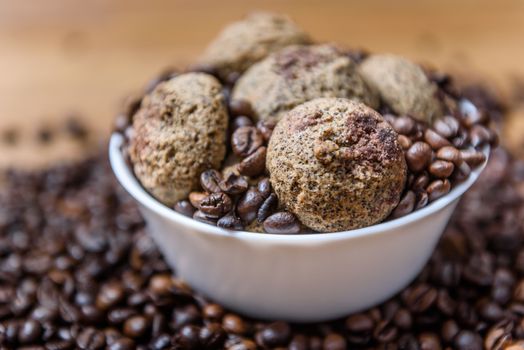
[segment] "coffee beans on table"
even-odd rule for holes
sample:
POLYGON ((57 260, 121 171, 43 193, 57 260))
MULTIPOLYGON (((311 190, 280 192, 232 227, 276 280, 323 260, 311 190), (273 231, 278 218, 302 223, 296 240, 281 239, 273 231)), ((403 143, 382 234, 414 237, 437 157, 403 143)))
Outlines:
MULTIPOLYGON (((317 349, 371 348, 384 349, 521 349, 524 341, 524 162, 514 160, 502 148, 494 152, 487 168, 474 188, 466 194, 429 263, 413 283, 395 297, 373 308, 332 322, 306 325, 291 324, 275 320, 265 322, 246 318, 231 312, 195 293, 171 271, 144 230, 144 223, 133 201, 116 183, 103 156, 75 164, 58 166, 38 173, 11 171, 5 173, 6 182, 0 192, 0 348, 7 349, 262 349, 268 348, 317 349)), ((238 229, 242 227, 241 214, 254 221, 260 216, 269 230, 291 232, 297 229, 297 222, 288 213, 275 210, 268 216, 253 207, 273 206, 268 179, 261 179, 255 187, 229 194, 219 191, 203 195, 199 201, 212 195, 219 195, 209 208, 222 212, 223 196, 247 196, 245 211, 229 212, 218 220, 218 225, 238 229)), ((433 180, 423 173, 411 182, 414 188, 422 184, 442 191, 446 179, 433 180)), ((417 191, 408 191, 397 210, 408 210, 420 200, 417 191)), ((195 208, 188 202, 182 202, 176 208, 180 212, 191 216, 195 208)), ((210 182, 221 188, 224 181, 220 177, 210 182)))

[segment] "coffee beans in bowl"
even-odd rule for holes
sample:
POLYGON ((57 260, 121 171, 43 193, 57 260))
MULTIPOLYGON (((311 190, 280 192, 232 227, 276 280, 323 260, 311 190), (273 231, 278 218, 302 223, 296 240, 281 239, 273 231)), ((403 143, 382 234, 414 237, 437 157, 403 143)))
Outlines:
POLYGON ((119 121, 119 129, 126 137, 125 150, 135 174, 145 189, 163 203, 178 212, 202 222, 234 230, 287 234, 342 231, 366 227, 404 216, 421 209, 450 193, 457 185, 466 181, 474 170, 485 163, 490 147, 496 145, 497 137, 491 126, 489 111, 475 106, 454 87, 450 78, 398 56, 387 54, 371 54, 313 42, 293 23, 282 17, 262 14, 252 16, 228 28, 210 48, 201 62, 184 73, 163 74, 149 85, 142 97, 132 101, 119 121), (241 28, 244 33, 243 55, 227 57, 217 54, 236 44, 231 35, 241 28), (340 105, 352 105, 350 112, 341 111, 340 105), (267 42, 252 33, 271 36, 267 42), (276 218, 286 219, 276 228, 276 218), (323 106, 315 109, 310 106, 319 103, 323 106))

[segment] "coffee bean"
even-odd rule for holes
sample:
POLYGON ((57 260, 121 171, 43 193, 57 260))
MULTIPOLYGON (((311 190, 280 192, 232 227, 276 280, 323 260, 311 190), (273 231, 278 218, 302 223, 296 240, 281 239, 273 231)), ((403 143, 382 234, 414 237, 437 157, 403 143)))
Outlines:
POLYGON ((436 334, 432 333, 421 333, 418 338, 421 350, 438 350, 442 349, 441 343, 440 340, 436 334))
POLYGON ((289 342, 291 335, 291 329, 288 323, 282 322, 275 322, 268 325, 261 330, 261 339, 264 346, 272 348, 280 346, 285 346, 289 342))
POLYGON ((481 125, 475 125, 470 129, 469 134, 470 141, 472 146, 475 147, 479 147, 484 145, 488 143, 492 137, 490 133, 487 128, 481 125))
POLYGON ((195 305, 190 304, 182 308, 176 309, 173 314, 173 320, 172 324, 174 328, 179 329, 185 325, 194 324, 198 324, 201 320, 201 315, 199 311, 195 305))
POLYGON ((203 199, 207 197, 207 194, 202 192, 191 192, 189 195, 188 199, 189 199, 191 205, 196 208, 199 208, 200 204, 200 203, 203 199))
POLYGON ((482 338, 477 334, 473 332, 467 330, 463 330, 458 333, 455 338, 454 342, 454 346, 459 350, 483 350, 483 345, 482 338))
POLYGON ((483 152, 478 151, 471 149, 467 149, 469 150, 461 150, 461 158, 471 167, 475 167, 480 165, 484 163, 486 159, 486 157, 483 152))
POLYGON ((417 191, 423 190, 426 188, 430 181, 430 178, 426 172, 423 172, 415 178, 415 179, 411 185, 411 188, 417 191))
POLYGON ((461 154, 459 150, 452 146, 445 146, 437 151, 436 156, 439 159, 451 162, 456 165, 460 166, 462 162, 461 154))
POLYGON ((458 121, 454 118, 450 116, 446 116, 436 120, 433 125, 433 128, 438 134, 447 139, 454 137, 458 132, 460 127, 458 121))
POLYGON ((216 193, 221 192, 221 189, 219 185, 221 183, 222 179, 222 175, 217 170, 213 169, 209 169, 201 173, 200 178, 200 183, 203 189, 208 192, 211 193, 216 193))
POLYGON ((263 137, 266 142, 268 142, 276 125, 275 121, 259 120, 256 125, 257 129, 259 130, 263 137))
POLYGON ((347 347, 346 341, 342 335, 335 333, 330 333, 324 338, 323 345, 323 349, 326 350, 345 350, 347 347))
POLYGON ((430 174, 438 178, 446 178, 450 176, 453 172, 454 171, 454 167, 453 163, 446 161, 440 160, 436 160, 430 164, 429 169, 430 174))
POLYGON ((300 232, 301 228, 299 223, 297 219, 293 214, 289 212, 284 211, 273 214, 266 219, 263 224, 265 232, 273 234, 295 234, 300 232))
POLYGON ((499 328, 495 327, 490 329, 484 341, 484 348, 489 350, 502 349, 507 349, 510 344, 511 346, 511 332, 507 332, 503 327, 499 328))
POLYGON ((453 177, 455 181, 462 181, 468 178, 471 172, 471 169, 467 162, 464 161, 460 163, 460 165, 455 167, 455 170, 453 174, 453 177))
POLYGON ((392 126, 397 133, 405 135, 408 135, 414 131, 415 126, 415 122, 412 118, 404 116, 394 118, 392 125, 392 126))
POLYGON ((259 207, 263 204, 264 198, 256 188, 251 187, 238 201, 236 210, 237 214, 242 220, 243 222, 247 224, 255 220, 259 207))
POLYGON ((459 103, 459 110, 461 114, 461 119, 465 126, 470 127, 476 124, 481 123, 485 120, 484 114, 472 103, 468 100, 463 99, 459 103))
POLYGON ((413 312, 420 313, 425 311, 429 309, 435 302, 437 298, 437 291, 433 288, 425 284, 420 284, 410 288, 403 292, 402 296, 407 307, 413 312))
POLYGON ((273 211, 277 209, 278 205, 278 201, 277 196, 273 193, 268 197, 267 197, 260 207, 257 213, 257 219, 259 223, 263 223, 273 212, 273 211))
POLYGON ((221 218, 217 221, 217 226, 223 228, 231 230, 243 230, 244 226, 241 219, 238 217, 232 212, 231 212, 221 218))
POLYGON ((220 305, 211 303, 213 304, 208 304, 204 306, 203 311, 203 317, 213 322, 219 322, 221 321, 223 316, 224 316, 224 309, 220 305))
POLYGON ((86 328, 79 334, 77 340, 76 338, 77 345, 80 349, 85 350, 94 350, 101 349, 106 345, 105 337, 103 333, 98 331, 94 328, 86 328))
POLYGON ((201 329, 199 334, 199 338, 200 342, 205 348, 212 349, 218 349, 222 347, 227 337, 226 333, 220 325, 215 323, 211 323, 201 329))
POLYGON ((404 308, 399 308, 395 313, 393 319, 394 324, 400 329, 403 330, 409 330, 412 326, 413 321, 412 318, 411 314, 408 310, 404 308))
POLYGON ((200 201, 199 210, 203 213, 210 218, 220 218, 226 214, 232 209, 233 205, 231 198, 224 193, 220 192, 218 193, 212 193, 204 198, 200 201))
POLYGON ((434 150, 438 150, 439 149, 446 146, 450 146, 451 144, 448 140, 436 132, 431 129, 427 129, 424 134, 424 139, 434 150))
POLYGON ((233 131, 241 127, 250 127, 254 125, 252 120, 248 117, 243 115, 239 115, 238 117, 234 118, 232 123, 231 126, 231 130, 233 130, 233 131))
POLYGON ((231 172, 228 176, 219 183, 220 189, 227 194, 232 195, 237 195, 243 193, 247 190, 249 185, 246 179, 231 172))
POLYGON ((241 161, 238 165, 237 169, 240 174, 253 177, 257 176, 263 173, 265 170, 266 157, 267 149, 266 147, 259 147, 256 151, 241 161))
POLYGON ((446 179, 444 180, 436 180, 430 183, 426 189, 429 197, 430 202, 442 197, 450 191, 451 187, 450 181, 446 179))
POLYGON ((174 210, 183 215, 191 218, 196 210, 191 204, 188 200, 182 200, 178 202, 174 205, 174 210))
POLYGON ((263 197, 265 200, 271 194, 272 189, 271 184, 269 178, 262 178, 258 183, 257 188, 259 192, 263 197))
POLYGON ((257 128, 253 127, 240 127, 234 131, 231 140, 232 149, 235 154, 240 157, 244 158, 250 155, 256 151, 260 147, 264 144, 264 139, 262 134, 257 128))
POLYGON ((246 333, 247 333, 248 329, 247 325, 244 322, 239 316, 232 314, 227 314, 223 317, 222 326, 225 331, 238 335, 242 335, 246 333))
POLYGON ((414 172, 419 172, 423 170, 430 163, 432 155, 432 151, 430 146, 426 143, 422 142, 416 142, 407 150, 406 155, 406 159, 409 169, 414 172))
POLYGON ((416 197, 414 192, 412 191, 407 191, 401 199, 399 203, 395 209, 393 211, 391 215, 392 218, 398 218, 406 215, 412 212, 414 208, 416 197))
POLYGON ((414 210, 417 210, 422 208, 426 206, 429 202, 429 197, 426 191, 423 192, 418 192, 417 195, 417 199, 415 205, 414 210))
POLYGON ((131 350, 136 349, 135 342, 131 339, 123 337, 121 337, 109 346, 106 348, 109 350, 131 350))
POLYGON ((410 138, 404 135, 399 135, 398 137, 398 141, 402 149, 405 150, 409 149, 412 145, 413 144, 410 138))
POLYGON ((395 326, 391 321, 387 320, 382 320, 380 321, 379 321, 373 333, 375 339, 379 341, 381 343, 388 343, 394 340, 397 336, 398 332, 395 326))
POLYGON ((112 306, 121 301, 125 295, 125 292, 121 284, 116 282, 112 282, 103 286, 97 296, 96 301, 96 306, 103 310, 107 309, 112 306))
POLYGON ((229 109, 230 113, 234 116, 245 116, 250 117, 250 118, 254 116, 254 113, 250 103, 248 101, 236 99, 235 100, 231 100, 229 103, 229 109))
POLYGON ((186 325, 181 329, 175 338, 174 344, 179 346, 184 349, 200 349, 200 328, 196 326, 192 325, 186 325))
POLYGON ((150 325, 148 320, 144 317, 140 315, 136 315, 126 320, 123 326, 123 333, 127 336, 131 338, 137 338, 143 336, 147 332, 150 325))
POLYGON ((305 335, 301 334, 297 334, 295 335, 294 335, 290 342, 288 346, 288 350, 306 350, 310 349, 309 342, 308 338, 305 335))
POLYGON ((18 339, 22 344, 26 344, 34 342, 40 337, 41 333, 41 326, 37 321, 28 319, 30 320, 23 322, 18 332, 18 339))
POLYGON ((107 317, 110 323, 115 324, 120 324, 124 322, 128 319, 137 314, 137 310, 130 308, 118 308, 114 309, 109 312, 107 317))

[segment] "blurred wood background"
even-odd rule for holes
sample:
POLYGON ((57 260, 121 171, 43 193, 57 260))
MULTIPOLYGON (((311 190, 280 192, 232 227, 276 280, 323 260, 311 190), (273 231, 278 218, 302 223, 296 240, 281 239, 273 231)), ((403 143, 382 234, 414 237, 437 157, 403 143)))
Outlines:
MULTIPOLYGON (((44 127, 57 131, 70 113, 78 114, 101 141, 107 138, 112 120, 124 96, 138 89, 165 67, 183 65, 195 57, 224 25, 252 10, 261 9, 286 13, 319 40, 337 41, 350 46, 397 53, 421 61, 434 63, 438 67, 472 79, 485 81, 508 100, 516 83, 524 80, 524 0, 451 0, 429 1, 405 0, 335 1, 263 0, 196 0, 154 0, 150 1, 128 0, 70 0, 22 1, 0 0, 0 134, 17 131, 18 143, 13 146, 0 139, 0 167, 11 165, 33 167, 82 154, 92 148, 57 135, 52 142, 44 144, 37 141, 35 134, 44 127)), ((517 148, 522 141, 520 135, 524 128, 524 116, 512 118, 519 127, 510 128, 517 148)))

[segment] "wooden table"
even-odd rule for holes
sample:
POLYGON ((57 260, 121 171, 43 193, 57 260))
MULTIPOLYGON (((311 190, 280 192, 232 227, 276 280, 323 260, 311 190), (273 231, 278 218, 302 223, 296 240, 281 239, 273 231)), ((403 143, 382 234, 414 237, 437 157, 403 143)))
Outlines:
MULTIPOLYGON (((229 0, 172 1, 104 0, 85 1, 73 0, 19 1, 0 0, 0 133, 13 128, 20 132, 18 146, 9 146, 0 140, 0 167, 10 165, 33 167, 76 156, 94 147, 72 141, 58 132, 54 142, 45 145, 35 140, 35 134, 42 125, 57 130, 70 113, 77 113, 83 117, 98 139, 106 139, 114 116, 123 97, 139 88, 164 67, 185 64, 198 54, 223 25, 254 9, 263 9, 287 13, 319 40, 340 42, 349 46, 364 47, 374 51, 387 51, 401 54, 420 61, 431 62, 444 69, 484 79, 504 95, 508 96, 513 80, 524 75, 524 2, 517 0, 454 0, 427 1, 405 0, 338 1, 260 0, 255 1, 229 0)), ((520 141, 520 127, 513 132, 520 141)), ((524 118, 513 118, 521 125, 524 118)))

